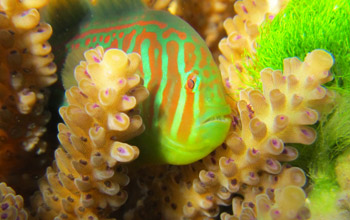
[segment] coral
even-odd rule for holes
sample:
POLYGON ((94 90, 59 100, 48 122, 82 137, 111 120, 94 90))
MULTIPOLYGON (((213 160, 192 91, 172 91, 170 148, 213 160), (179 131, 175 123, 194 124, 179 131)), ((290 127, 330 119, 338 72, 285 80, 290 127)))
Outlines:
POLYGON ((56 70, 56 66, 53 62, 53 55, 51 52, 51 47, 47 41, 50 37, 52 33, 51 26, 43 22, 40 22, 40 15, 38 10, 47 4, 48 0, 25 0, 21 1, 17 0, 1 0, 0 5, 0 106, 0 181, 5 181, 17 190, 31 184, 26 181, 27 177, 38 175, 41 171, 36 169, 40 163, 46 159, 25 151, 36 151, 37 155, 43 153, 46 149, 47 143, 41 139, 46 130, 46 126, 50 117, 50 113, 45 109, 48 97, 49 91, 47 87, 55 82, 57 78, 55 74, 56 70), (28 183, 18 186, 20 182, 24 182, 28 183), (30 172, 27 168, 32 166, 33 168, 30 172))
POLYGON ((348 148, 342 155, 337 158, 336 168, 335 168, 337 179, 338 182, 341 188, 345 190, 350 190, 350 174, 349 170, 350 166, 350 151, 348 148))
POLYGON ((237 104, 240 114, 241 132, 233 131, 226 142, 232 152, 230 157, 225 153, 227 159, 233 160, 232 164, 237 169, 237 173, 234 179, 239 180, 249 185, 256 185, 259 181, 258 173, 261 169, 269 173, 275 174, 280 172, 281 166, 278 161, 289 161, 297 158, 297 152, 293 147, 283 146, 286 143, 293 143, 312 144, 316 137, 314 129, 307 126, 316 123, 321 112, 311 109, 323 105, 327 105, 330 94, 327 90, 320 86, 333 78, 329 75, 329 70, 333 63, 333 59, 331 55, 322 50, 316 50, 308 54, 303 63, 296 58, 284 59, 284 71, 283 76, 280 71, 273 71, 270 69, 264 69, 261 73, 261 77, 263 88, 263 94, 256 90, 248 89, 241 91, 241 99, 237 104))
POLYGON ((306 196, 302 188, 301 188, 304 184, 306 179, 301 169, 294 167, 285 167, 279 175, 275 175, 263 174, 261 183, 257 186, 250 186, 244 189, 244 200, 237 196, 233 198, 232 204, 232 208, 234 215, 231 215, 227 213, 222 213, 220 216, 222 220, 235 219, 257 219, 261 220, 274 219, 307 219, 310 217, 310 213, 305 202, 306 196), (235 217, 236 213, 240 213, 239 217, 235 217))
POLYGON ((18 146, 22 142, 24 148, 28 151, 32 150, 35 145, 40 145, 39 139, 46 129, 42 126, 48 123, 49 113, 44 111, 47 95, 44 88, 55 82, 57 77, 55 76, 56 67, 53 62, 53 56, 50 52, 51 48, 47 41, 51 35, 52 31, 50 25, 44 23, 40 23, 40 16, 36 8, 43 7, 48 1, 1 1, 0 6, 0 46, 1 44, 0 65, 1 77, 0 81, 1 95, 0 99, 1 109, 1 128, 4 133, 3 139, 11 138, 18 146))
MULTIPOLYGON (((114 216, 123 219, 226 219, 349 219, 350 213, 349 166, 348 129, 339 129, 348 126, 347 108, 348 68, 348 23, 349 2, 340 0, 303 2, 294 0, 285 8, 288 1, 246 0, 236 1, 235 8, 237 15, 222 22, 227 17, 232 15, 231 0, 190 0, 143 0, 154 9, 166 9, 190 22, 205 38, 213 53, 217 53, 216 42, 222 37, 224 28, 229 36, 220 42, 220 66, 232 110, 232 126, 226 141, 213 152, 201 160, 186 166, 141 166, 134 161, 140 153, 138 147, 125 143, 145 129, 136 106, 147 97, 147 91, 142 85, 142 80, 136 72, 141 58, 136 54, 127 54, 117 49, 103 50, 100 46, 85 53, 86 60, 76 67, 74 74, 79 84, 66 91, 68 106, 60 108, 60 113, 65 123, 58 126, 61 145, 55 152, 56 159, 39 182, 40 191, 32 197, 33 219, 107 219, 114 216), (319 138, 307 158, 312 158, 307 174, 312 178, 307 186, 305 173, 301 168, 282 163, 295 160, 301 152, 304 159, 307 151, 298 151, 289 144, 298 143, 304 148, 315 142, 317 127, 319 138), (341 97, 326 89, 323 84, 339 90, 341 97), (315 48, 326 49, 332 53, 337 61, 330 71, 334 61, 330 53, 315 48), (294 57, 282 61, 282 57, 299 56, 304 62, 294 57), (281 68, 283 63, 285 72, 264 67, 281 68), (336 83, 332 83, 331 73, 335 73, 336 83), (282 8, 284 13, 277 14, 282 8)), ((18 168, 17 164, 34 163, 28 169, 40 169, 34 149, 41 154, 47 145, 42 139, 50 115, 45 109, 48 97, 47 87, 56 81, 56 69, 48 40, 52 32, 50 25, 40 23, 38 9, 47 4, 47 0, 0 0, 0 147, 0 180, 15 180, 25 186, 30 174, 18 168)), ((27 215, 23 207, 24 200, 2 182, 0 186, 0 218, 15 219, 26 219, 27 215)), ((87 12, 87 7, 75 11, 82 14, 71 23, 73 28, 87 12)), ((67 7, 84 6, 82 1, 68 1, 67 7)), ((57 23, 62 23, 55 15, 51 18, 57 23)), ((56 42, 55 49, 59 50, 62 45, 56 42)), ((61 4, 60 0, 54 0, 55 4, 61 4)), ((55 144, 50 139, 50 146, 55 144)))
MULTIPOLYGON (((222 219, 256 219, 261 219, 269 215, 283 219, 287 215, 291 215, 294 220, 298 215, 306 219, 309 215, 305 202, 305 194, 300 187, 304 185, 306 179, 304 173, 301 169, 294 167, 286 166, 282 169, 281 173, 276 175, 272 174, 264 173, 260 176, 261 180, 259 184, 252 186, 243 183, 240 188, 236 193, 232 193, 232 190, 238 190, 238 184, 233 185, 228 190, 225 186, 220 186, 220 191, 215 195, 209 189, 218 183, 217 179, 208 184, 201 181, 205 178, 208 178, 206 174, 203 174, 204 170, 201 171, 198 178, 198 172, 206 166, 201 161, 195 164, 181 167, 164 167, 154 172, 142 170, 137 173, 140 190, 143 194, 137 196, 138 201, 136 205, 132 204, 131 207, 137 207, 127 211, 123 219, 142 219, 146 218, 167 219, 211 219, 219 214, 222 219), (229 205, 232 200, 232 210, 235 215, 223 212, 220 214, 219 205, 229 205), (296 194, 292 197, 289 193, 296 194), (291 202, 294 197, 295 201, 291 202)), ((212 171, 209 175, 215 175, 212 171)))
POLYGON ((24 201, 23 203, 23 198, 20 196, 16 195, 15 191, 10 187, 7 186, 6 183, 0 183, 0 217, 1 219, 10 220, 23 220, 27 219, 28 215, 26 211, 23 207, 24 201))
POLYGON ((349 145, 349 125, 350 115, 347 113, 350 106, 349 100, 350 96, 342 91, 341 96, 336 96, 336 104, 332 112, 321 121, 317 127, 319 132, 317 140, 313 147, 314 148, 311 154, 307 152, 300 151, 301 160, 305 160, 305 158, 309 158, 308 165, 309 186, 306 190, 308 193, 308 201, 310 209, 312 213, 312 219, 348 219, 340 215, 350 214, 350 212, 340 207, 341 201, 347 201, 345 193, 341 192, 347 190, 345 186, 348 176, 347 157, 346 159, 347 152, 345 151, 349 145), (316 160, 311 158, 318 158, 316 160))
MULTIPOLYGON (((259 87, 260 82, 258 74, 252 75, 247 72, 246 66, 252 65, 251 59, 255 53, 257 45, 256 40, 259 35, 259 27, 263 24, 265 20, 272 20, 277 13, 287 4, 288 0, 269 1, 267 0, 244 0, 242 1, 236 1, 234 7, 237 14, 232 18, 227 18, 223 23, 227 36, 220 41, 219 48, 222 54, 219 59, 222 76, 226 90, 232 98, 237 99, 240 91, 248 86, 259 87)), ((280 56, 276 59, 295 56, 293 55, 289 56, 280 56)))
POLYGON ((233 4, 233 0, 194 0, 190 1, 186 0, 143 0, 147 5, 154 9, 161 10, 159 9, 167 10, 171 13, 175 15, 179 16, 186 21, 203 37, 205 41, 212 53, 216 60, 219 54, 218 48, 218 43, 220 39, 224 37, 225 33, 223 25, 223 21, 228 17, 233 16, 233 10, 231 10, 233 4))
MULTIPOLYGON (((315 180, 314 188, 318 187, 317 188, 317 192, 313 189, 311 193, 310 204, 311 208, 315 211, 317 219, 322 219, 321 216, 329 216, 334 219, 349 219, 350 215, 350 174, 349 170, 350 164, 350 150, 348 147, 341 155, 337 157, 335 163, 335 167, 332 166, 332 171, 334 168, 336 174, 335 178, 330 181, 328 180, 327 182, 321 183, 316 179, 315 180), (322 202, 328 204, 325 208, 322 206, 322 202), (337 186, 331 186, 332 183, 337 186)), ((317 178, 321 174, 317 173, 317 178)), ((324 176, 330 176, 328 173, 324 176)))
POLYGON ((333 59, 331 55, 322 50, 315 50, 307 55, 303 64, 298 58, 284 59, 284 73, 267 69, 262 70, 261 77, 263 88, 263 95, 256 90, 246 89, 241 92, 241 100, 237 104, 239 109, 242 126, 242 132, 239 134, 233 132, 226 142, 236 154, 248 155, 251 159, 245 160, 233 157, 228 157, 236 161, 237 170, 245 170, 240 163, 247 163, 246 167, 247 171, 243 172, 243 182, 252 185, 259 181, 256 171, 260 167, 268 173, 278 173, 280 169, 280 165, 277 161, 282 161, 295 159, 297 153, 295 149, 287 146, 280 148, 285 143, 291 143, 312 144, 316 137, 315 129, 305 126, 316 123, 322 111, 321 105, 326 105, 331 99, 332 94, 319 85, 326 83, 332 79, 330 75, 329 70, 333 64, 333 59), (285 157, 288 155, 295 155, 295 157, 285 157), (309 107, 318 108, 318 111, 309 107), (249 149, 248 146, 254 146, 249 149), (248 150, 246 154, 244 149, 248 150))
POLYGON ((350 55, 349 50, 350 40, 350 21, 347 19, 350 12, 350 2, 339 0, 305 1, 292 0, 287 6, 282 13, 278 14, 272 22, 266 23, 262 29, 258 42, 259 46, 256 51, 254 62, 254 70, 257 72, 266 67, 270 67, 276 69, 280 69, 283 65, 279 57, 286 57, 297 56, 303 59, 309 51, 316 49, 324 49, 330 52, 337 61, 332 69, 335 79, 336 85, 333 87, 338 87, 349 88, 349 69, 350 55))
MULTIPOLYGON (((173 216, 195 219, 205 217, 214 217, 218 215, 220 205, 229 205, 233 195, 241 195, 243 200, 237 198, 232 200, 233 216, 226 214, 221 215, 223 219, 236 218, 244 219, 247 215, 255 217, 263 216, 278 219, 290 219, 307 218, 310 214, 304 203, 305 195, 300 187, 305 184, 305 176, 299 168, 287 169, 282 168, 280 162, 291 161, 297 158, 298 154, 295 148, 285 145, 289 143, 301 143, 306 145, 313 143, 316 137, 316 133, 314 129, 308 126, 316 123, 322 113, 322 107, 332 101, 332 93, 321 86, 323 84, 332 80, 329 70, 333 64, 333 59, 330 54, 322 50, 313 50, 302 63, 298 58, 289 58, 284 60, 284 73, 265 68, 261 73, 263 91, 248 89, 241 91, 237 106, 239 115, 233 116, 233 124, 232 129, 223 146, 219 147, 207 157, 196 163, 183 167, 163 168, 167 171, 159 171, 151 174, 151 182, 144 178, 139 181, 144 185, 143 192, 150 190, 138 203, 140 208, 144 205, 147 211, 155 206, 161 206, 155 214, 167 219, 173 216), (269 196, 271 188, 276 189, 276 195, 269 196), (153 199, 158 197, 162 197, 161 205, 153 199), (151 201, 147 201, 147 195, 152 195, 151 201), (289 206, 285 204, 294 200, 289 206)), ((127 217, 131 215, 132 211, 129 211, 127 217)))
MULTIPOLYGON (((311 171, 310 180, 313 183, 309 185, 311 189, 306 189, 309 191, 308 196, 308 204, 312 213, 312 219, 322 220, 335 219, 343 220, 350 218, 350 193, 349 189, 350 185, 349 164, 349 148, 335 159, 324 159, 325 157, 321 154, 317 164, 312 164, 311 171), (318 164, 322 162, 326 164, 318 164)), ((332 141, 327 140, 327 143, 332 143, 332 141)), ((336 109, 343 111, 346 109, 336 109)), ((349 123, 347 119, 344 123, 349 123)), ((335 126, 333 125, 327 124, 327 126, 335 126)), ((340 131, 338 132, 342 133, 345 131, 340 131)), ((344 143, 343 139, 340 143, 344 143)), ((334 114, 333 117, 338 115, 334 114)), ((328 138, 332 140, 332 137, 328 138)), ((325 151, 320 153, 326 153, 325 151)))
POLYGON ((1 70, 2 74, 1 81, 2 106, 8 96, 12 95, 16 102, 18 112, 22 114, 29 114, 33 109, 36 103, 43 99, 44 93, 39 90, 54 83, 58 77, 55 74, 56 70, 56 66, 53 62, 53 56, 51 53, 51 47, 47 42, 52 33, 51 26, 45 23, 40 23, 40 15, 37 9, 42 7, 48 2, 44 0, 38 1, 19 1, 3 0, 0 5, 1 16, 0 20, 1 22, 0 43, 2 48, 1 57, 1 70))
POLYGON ((58 136, 62 146, 56 150, 55 155, 56 161, 47 170, 46 176, 39 181, 40 190, 33 199, 33 204, 37 211, 37 218, 42 219, 51 219, 55 218, 66 219, 103 219, 110 213, 122 205, 127 200, 127 192, 122 189, 130 181, 122 164, 136 159, 139 154, 138 148, 122 142, 140 133, 144 130, 141 118, 134 109, 136 105, 147 97, 148 93, 146 88, 142 86, 142 80, 139 75, 135 73, 140 63, 140 55, 133 53, 128 55, 117 49, 110 49, 105 52, 101 46, 88 51, 84 55, 87 61, 82 61, 75 69, 74 75, 78 83, 78 87, 75 86, 66 91, 66 95, 68 103, 68 107, 61 107, 60 112, 65 124, 59 124, 59 132, 58 136))
MULTIPOLYGON (((258 72, 267 66, 278 68, 282 67, 282 62, 275 58, 282 56, 297 56, 301 58, 305 57, 308 51, 318 48, 330 51, 337 61, 331 70, 335 78, 333 82, 327 84, 326 87, 339 91, 347 102, 349 83, 349 65, 350 59, 349 55, 350 23, 346 16, 350 13, 350 3, 347 1, 331 0, 333 1, 311 1, 307 3, 299 1, 291 1, 284 10, 283 14, 279 14, 271 23, 266 23, 262 30, 253 65, 250 70, 258 72)), ((294 164, 305 169, 309 167, 313 163, 319 165, 323 164, 312 159, 320 158, 320 161, 330 161, 338 154, 343 151, 341 148, 346 148, 349 142, 344 140, 345 134, 339 134, 342 132, 348 130, 346 121, 344 117, 347 113, 337 116, 338 112, 334 112, 335 117, 325 118, 324 122, 318 127, 318 131, 321 135, 320 141, 316 142, 310 150, 304 149, 299 160, 294 164), (326 125, 330 122, 331 126, 326 125)), ((346 106, 337 105, 334 109, 342 108, 347 109, 346 106)), ((316 170, 323 170, 319 166, 316 170)), ((316 169, 316 165, 310 169, 316 169)), ((316 178, 318 176, 312 175, 316 178)))
MULTIPOLYGON (((328 175, 328 172, 318 171, 317 176, 315 175, 310 176, 309 181, 309 187, 305 189, 307 193, 308 191, 308 196, 307 200, 309 208, 312 214, 312 219, 326 220, 327 219, 337 219, 341 220, 342 219, 339 214, 343 211, 340 206, 341 198, 341 191, 337 182, 334 176, 328 175)), ((329 170, 334 170, 334 166, 331 164, 329 164, 329 170)))
MULTIPOLYGON (((339 175, 339 168, 336 162, 338 155, 346 154, 344 151, 349 148, 349 134, 350 128, 348 112, 349 106, 349 66, 350 58, 349 54, 350 24, 348 17, 350 10, 350 5, 349 1, 334 0, 328 1, 297 1, 291 0, 282 13, 276 16, 272 22, 266 23, 262 30, 258 42, 259 46, 256 51, 254 62, 252 70, 257 72, 266 67, 281 68, 282 62, 276 58, 283 56, 297 56, 301 58, 306 56, 307 52, 316 48, 324 49, 331 52, 336 61, 331 71, 335 78, 335 80, 325 85, 329 88, 339 91, 340 97, 337 97, 336 104, 328 116, 323 118, 322 122, 317 127, 318 134, 318 139, 312 147, 307 149, 299 150, 300 156, 295 165, 303 168, 309 173, 310 179, 310 186, 308 189, 308 200, 310 204, 310 208, 313 214, 313 219, 349 219, 349 210, 339 208, 340 195, 347 195, 346 191, 342 186, 347 175, 345 166, 341 169, 343 174, 339 175), (347 217, 339 216, 339 213, 347 213, 347 217), (339 177, 344 179, 340 181, 339 177)), ((342 201, 347 201, 346 196, 342 201)))

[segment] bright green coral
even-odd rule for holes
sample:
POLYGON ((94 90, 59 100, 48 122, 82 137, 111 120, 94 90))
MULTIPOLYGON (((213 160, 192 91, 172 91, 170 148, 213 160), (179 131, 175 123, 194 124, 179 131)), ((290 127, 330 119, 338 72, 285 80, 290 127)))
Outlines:
POLYGON ((340 189, 333 173, 334 166, 330 165, 329 168, 315 172, 312 176, 313 183, 311 191, 308 196, 308 199, 310 202, 309 206, 312 213, 312 219, 332 219, 331 216, 335 216, 339 210, 337 206, 337 200, 340 189))

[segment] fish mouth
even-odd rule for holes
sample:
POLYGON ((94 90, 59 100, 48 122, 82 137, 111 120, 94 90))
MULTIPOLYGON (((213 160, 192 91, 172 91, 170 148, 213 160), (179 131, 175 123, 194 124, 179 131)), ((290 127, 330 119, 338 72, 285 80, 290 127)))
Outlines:
POLYGON ((225 105, 218 108, 212 108, 211 111, 212 111, 211 114, 205 116, 208 116, 206 117, 205 117, 201 124, 201 126, 213 123, 229 123, 231 122, 231 118, 230 116, 231 112, 231 108, 227 105, 225 105))
POLYGON ((208 118, 203 121, 202 125, 208 124, 213 122, 217 122, 221 123, 219 122, 225 123, 229 122, 231 120, 229 116, 227 115, 215 115, 213 116, 212 116, 208 118))

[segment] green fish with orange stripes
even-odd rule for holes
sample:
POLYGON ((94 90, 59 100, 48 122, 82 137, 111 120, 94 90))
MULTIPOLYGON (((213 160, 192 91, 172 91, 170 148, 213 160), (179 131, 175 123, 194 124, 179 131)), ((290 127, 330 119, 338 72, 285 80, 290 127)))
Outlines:
MULTIPOLYGON (((142 60, 140 71, 144 80, 144 84, 150 93, 150 97, 141 106, 141 114, 146 128, 144 133, 130 141, 140 148, 140 161, 150 163, 187 164, 203 158, 224 142, 231 124, 230 114, 231 110, 225 99, 225 94, 220 73, 206 44, 195 30, 183 20, 167 12, 148 9, 140 0, 100 0, 94 5, 90 4, 89 8, 81 9, 86 15, 80 23, 79 29, 75 29, 75 35, 68 43, 68 59, 72 58, 72 54, 100 45, 104 48, 119 48, 128 53, 133 52, 140 53, 142 60)), ((66 67, 63 71, 63 79, 66 89, 70 84, 73 73, 72 67, 66 67)))

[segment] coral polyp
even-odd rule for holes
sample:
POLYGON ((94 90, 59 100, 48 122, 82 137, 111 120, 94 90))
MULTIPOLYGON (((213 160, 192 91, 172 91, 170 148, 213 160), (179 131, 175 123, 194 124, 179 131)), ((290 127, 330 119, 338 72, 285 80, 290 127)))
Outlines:
POLYGON ((60 108, 60 113, 65 123, 58 126, 59 130, 58 136, 62 146, 55 151, 56 161, 47 169, 46 176, 39 181, 40 192, 38 192, 33 200, 33 205, 37 210, 37 218, 42 219, 53 219, 58 217, 64 219, 97 219, 106 215, 122 205, 127 200, 127 192, 121 188, 129 184, 129 178, 120 164, 134 160, 139 156, 139 149, 123 142, 140 133, 144 130, 141 117, 133 112, 136 105, 148 96, 148 91, 143 87, 141 77, 135 73, 140 62, 140 56, 136 54, 126 54, 120 50, 110 49, 105 52, 101 46, 96 48, 85 52, 86 61, 82 61, 75 69, 74 75, 78 83, 78 87, 73 87, 66 91, 68 106, 60 108), (98 209, 106 209, 102 212, 98 209))
MULTIPOLYGON (((56 65, 53 61, 54 57, 51 51, 51 47, 48 41, 52 33, 52 29, 50 25, 40 21, 40 15, 38 10, 46 5, 49 2, 44 0, 32 1, 21 1, 5 0, 0 2, 0 119, 0 166, 0 180, 5 181, 13 187, 19 186, 18 182, 25 181, 35 175, 40 175, 41 171, 35 169, 46 159, 39 158, 36 154, 41 154, 46 151, 47 142, 41 138, 47 130, 46 126, 50 118, 50 113, 46 108, 50 91, 47 87, 53 84, 57 80, 56 69, 56 65), (29 172, 27 162, 31 164, 33 169, 29 172)), ((25 184, 28 186, 33 184, 25 184)))
POLYGON ((7 219, 24 220, 28 218, 28 215, 23 206, 24 206, 24 201, 22 197, 18 195, 16 195, 15 191, 10 187, 8 187, 5 183, 1 183, 0 186, 0 202, 1 212, 0 217, 3 219, 7 219))
MULTIPOLYGON (((200 218, 209 217, 215 217, 219 215, 219 206, 232 204, 233 218, 243 219, 247 215, 259 219, 267 214, 272 219, 297 219, 301 216, 306 219, 310 214, 305 203, 305 194, 301 188, 305 183, 305 177, 302 170, 288 165, 283 167, 279 162, 287 162, 295 160, 298 155, 297 150, 287 144, 292 143, 312 144, 317 136, 315 130, 308 126, 316 123, 321 112, 311 108, 326 105, 332 101, 331 92, 321 87, 321 85, 333 79, 329 71, 334 62, 332 56, 324 50, 316 50, 309 53, 303 63, 297 58, 289 58, 284 60, 284 72, 265 69, 261 72, 263 91, 248 89, 240 91, 240 99, 237 103, 237 124, 233 126, 224 144, 202 160, 184 167, 172 168, 164 174, 156 172, 149 174, 154 177, 140 192, 155 192, 157 196, 142 198, 140 204, 144 204, 144 207, 139 207, 133 213, 145 213, 146 216, 138 216, 142 218, 152 216, 150 212, 140 211, 144 208, 147 210, 154 209, 154 218, 160 213, 162 219, 200 218), (295 192, 298 196, 293 203, 289 196, 295 192), (259 210, 254 207, 270 206, 267 210, 263 208, 259 210), (147 204, 155 204, 152 208, 147 204), (184 192, 178 195, 177 191, 184 192), (278 216, 272 213, 279 212, 278 216), (291 205, 286 205, 289 201, 291 205)), ((141 183, 148 182, 147 176, 139 179, 141 183)), ((222 218, 226 219, 232 215, 222 214, 222 218)))

